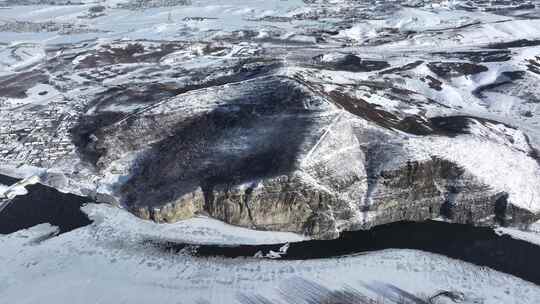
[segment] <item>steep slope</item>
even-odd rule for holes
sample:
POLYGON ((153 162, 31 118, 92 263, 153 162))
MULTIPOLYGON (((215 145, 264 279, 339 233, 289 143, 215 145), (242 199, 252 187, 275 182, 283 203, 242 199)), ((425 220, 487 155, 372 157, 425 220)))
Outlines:
MULTIPOLYGON (((332 92, 327 93, 320 89, 320 84, 282 76, 263 76, 251 80, 192 91, 170 98, 138 111, 96 131, 93 135, 92 155, 97 155, 96 164, 99 170, 106 171, 121 158, 136 154, 129 166, 129 177, 116 194, 124 205, 140 217, 160 222, 173 222, 203 213, 232 224, 260 229, 298 232, 318 238, 331 238, 337 236, 339 231, 364 228, 400 220, 422 220, 441 217, 460 223, 525 225, 536 220, 539 211, 535 187, 514 192, 527 184, 509 184, 494 182, 492 173, 476 169, 494 165, 471 149, 469 158, 456 158, 444 145, 460 147, 468 144, 504 150, 509 157, 520 159, 532 165, 526 179, 540 181, 540 168, 531 156, 532 150, 523 134, 517 130, 493 121, 461 116, 426 119, 421 116, 401 120, 392 113, 366 105, 365 101, 332 92), (471 167, 470 161, 481 163, 479 168, 471 167), (531 194, 532 201, 523 201, 531 194)), ((517 168, 509 168, 509 174, 524 174, 528 171, 510 173, 517 168)))

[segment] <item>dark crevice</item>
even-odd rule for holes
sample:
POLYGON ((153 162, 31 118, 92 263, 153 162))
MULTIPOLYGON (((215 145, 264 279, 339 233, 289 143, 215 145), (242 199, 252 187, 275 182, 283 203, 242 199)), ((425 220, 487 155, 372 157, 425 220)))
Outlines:
POLYGON ((499 198, 495 201, 495 210, 494 208, 495 214, 495 220, 501 225, 505 226, 507 223, 507 218, 508 200, 509 196, 508 194, 504 194, 499 198))
POLYGON ((254 225, 255 222, 253 217, 251 209, 249 205, 250 203, 250 199, 254 189, 254 186, 251 186, 245 190, 244 195, 244 205, 248 213, 248 216, 252 224, 254 225))

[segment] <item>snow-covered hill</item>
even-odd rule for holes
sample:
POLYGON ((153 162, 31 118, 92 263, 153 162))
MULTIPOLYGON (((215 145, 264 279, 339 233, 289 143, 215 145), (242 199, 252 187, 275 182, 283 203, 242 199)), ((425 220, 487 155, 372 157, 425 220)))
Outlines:
POLYGON ((64 204, 79 195, 86 198, 66 210, 85 221, 65 229, 43 225, 0 237, 2 263, 14 276, 0 274, 0 296, 20 293, 23 280, 40 291, 26 302, 37 302, 59 280, 69 282, 46 300, 80 287, 82 295, 73 302, 108 302, 116 296, 127 302, 169 301, 179 292, 194 294, 179 301, 266 303, 291 300, 280 286, 299 276, 298 288, 332 287, 329 297, 344 291, 345 283, 366 299, 398 297, 411 293, 419 301, 451 286, 466 296, 466 303, 538 302, 537 288, 508 275, 418 251, 392 250, 325 261, 293 262, 205 259, 182 255, 165 255, 139 243, 150 237, 186 243, 262 244, 311 239, 335 239, 344 231, 367 230, 390 222, 435 220, 491 227, 534 243, 537 236, 533 231, 540 216, 540 1, 454 1, 252 0, 66 1, 0 0, 0 174, 26 179, 15 185, 7 181, 0 185, 0 217, 21 216, 34 197, 24 187, 54 187, 17 227, 28 227, 58 213, 46 207, 59 194, 64 204), (94 224, 77 207, 88 200, 104 204, 84 207, 94 224), (148 298, 125 293, 135 283, 148 298), (95 288, 107 290, 101 298, 91 297, 95 288), (338 279, 334 270, 344 273, 338 279))

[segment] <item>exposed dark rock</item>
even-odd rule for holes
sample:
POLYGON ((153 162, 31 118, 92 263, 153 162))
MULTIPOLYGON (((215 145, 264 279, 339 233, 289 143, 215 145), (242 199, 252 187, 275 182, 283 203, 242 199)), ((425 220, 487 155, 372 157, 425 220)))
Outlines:
POLYGON ((379 73, 384 74, 392 74, 406 71, 411 70, 419 66, 425 62, 423 61, 419 60, 399 67, 390 68, 382 71, 379 73))
POLYGON ((490 44, 487 48, 494 49, 503 49, 514 48, 527 47, 536 46, 540 45, 540 40, 536 40, 520 39, 521 40, 517 40, 509 42, 504 42, 494 43, 490 44))
POLYGON ((503 125, 507 128, 514 129, 516 128, 514 127, 494 120, 478 117, 460 115, 455 116, 447 116, 433 117, 429 119, 429 126, 434 130, 433 134, 439 134, 447 136, 455 136, 461 134, 470 134, 470 125, 474 122, 484 125, 488 124, 503 125))
POLYGON ((145 49, 143 44, 135 42, 136 43, 130 43, 124 46, 105 45, 101 48, 86 55, 77 65, 74 69, 83 69, 101 67, 105 67, 109 65, 123 63, 123 64, 141 62, 158 62, 162 57, 175 51, 183 49, 186 45, 179 43, 164 43, 159 46, 159 48, 149 49, 145 49))
POLYGON ((472 75, 487 71, 489 69, 482 65, 472 63, 464 62, 432 62, 427 64, 428 68, 434 73, 438 76, 444 78, 449 78, 463 76, 472 75))
POLYGON ((102 5, 95 5, 97 6, 93 6, 88 9, 89 12, 92 13, 101 13, 105 11, 106 9, 106 7, 102 5))
POLYGON ((46 74, 39 70, 35 70, 31 71, 18 73, 13 75, 0 77, 0 96, 11 98, 26 98, 27 96, 26 91, 33 87, 37 84, 44 83, 48 82, 49 78, 46 74))
POLYGON ((437 134, 451 136, 468 133, 467 129, 472 120, 482 123, 487 123, 502 124, 496 121, 477 117, 467 116, 455 116, 435 117, 427 119, 416 115, 411 115, 401 118, 392 113, 386 111, 382 109, 377 105, 372 104, 362 99, 352 97, 347 94, 337 91, 333 91, 328 94, 332 101, 349 112, 369 121, 373 122, 382 127, 390 129, 396 129, 408 133, 416 135, 432 135, 437 134))
POLYGON ((530 72, 540 75, 540 56, 536 56, 534 59, 530 59, 529 58, 527 67, 530 72))
POLYGON ((443 82, 429 75, 428 75, 424 78, 426 79, 420 79, 423 81, 428 81, 428 83, 429 87, 438 91, 441 91, 443 82))
POLYGON ((365 119, 376 123, 381 126, 388 127, 393 127, 397 123, 398 117, 391 113, 379 108, 378 106, 370 103, 362 99, 358 98, 354 98, 342 92, 338 91, 333 91, 329 93, 331 100, 349 112, 365 119))
MULTIPOLYGON (((444 134, 451 136, 455 136, 459 134, 464 134, 468 133, 468 129, 470 122, 471 124, 471 119, 476 119, 469 116, 452 116, 450 117, 436 117, 430 118, 431 125, 438 130, 439 133, 444 134)), ((481 121, 484 119, 475 118, 481 121)))
POLYGON ((446 59, 452 60, 459 59, 466 60, 472 62, 505 62, 511 60, 511 52, 508 50, 497 50, 493 51, 478 51, 456 52, 441 52, 433 53, 433 55, 440 56, 446 59))
POLYGON ((522 113, 522 116, 530 118, 534 116, 532 112, 533 111, 526 111, 522 113))
POLYGON ((335 70, 340 70, 354 72, 365 72, 376 71, 384 69, 390 66, 387 62, 383 61, 369 60, 365 60, 355 55, 351 54, 342 54, 342 55, 330 61, 323 61, 323 55, 316 56, 313 60, 314 60, 314 64, 322 68, 330 69, 335 70))
MULTIPOLYGON (((497 225, 498 203, 505 194, 493 192, 488 186, 484 185, 455 164, 445 160, 434 158, 430 161, 420 162, 410 162, 404 167, 390 171, 383 171, 377 176, 368 177, 376 180, 369 197, 371 203, 366 212, 371 212, 372 216, 367 224, 369 226, 390 223, 401 219, 418 221, 443 216, 456 223, 481 223, 487 225, 497 225)), ((527 211, 521 213, 516 209, 516 216, 522 218, 533 217, 524 222, 531 222, 535 216, 527 211)))

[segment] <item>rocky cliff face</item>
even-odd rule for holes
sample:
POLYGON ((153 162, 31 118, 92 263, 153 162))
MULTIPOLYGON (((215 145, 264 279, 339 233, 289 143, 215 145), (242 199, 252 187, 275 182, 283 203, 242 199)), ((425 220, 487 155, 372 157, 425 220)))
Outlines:
POLYGON ((129 179, 117 190, 121 201, 137 216, 159 222, 173 222, 202 214, 217 218, 231 224, 258 229, 299 232, 317 238, 334 238, 343 230, 365 229, 376 225, 403 220, 421 220, 440 218, 454 222, 487 225, 503 224, 524 225, 538 218, 538 213, 513 203, 505 189, 494 187, 458 161, 448 159, 435 149, 424 156, 414 151, 407 138, 412 136, 418 141, 441 139, 459 143, 462 137, 475 138, 479 143, 494 142, 510 148, 519 157, 530 158, 531 146, 519 146, 519 135, 510 140, 501 135, 517 131, 505 126, 493 127, 497 122, 462 116, 428 119, 401 117, 343 93, 327 92, 315 83, 283 76, 261 76, 251 80, 188 92, 146 107, 93 131, 90 144, 84 145, 86 153, 92 156, 98 169, 106 172, 115 161, 134 153, 138 155, 129 168, 129 179))
POLYGON ((337 219, 346 220, 353 218, 354 213, 350 206, 334 194, 321 190, 302 182, 298 177, 280 176, 266 181, 260 184, 243 187, 228 188, 224 185, 204 190, 197 190, 187 198, 184 197, 166 206, 154 208, 150 210, 145 206, 134 210, 137 215, 160 222, 172 222, 199 214, 205 214, 231 224, 262 230, 291 231, 327 238, 337 237, 337 219))
POLYGON ((366 206, 368 214, 374 215, 369 222, 370 226, 398 221, 403 219, 418 221, 440 217, 457 223, 480 224, 495 224, 500 220, 497 216, 496 208, 506 196, 506 193, 494 191, 454 163, 436 157, 423 162, 413 161, 396 170, 382 171, 372 183, 374 189, 371 193, 371 203, 366 206))
POLYGON ((453 222, 481 225, 524 225, 538 220, 538 215, 507 203, 507 193, 494 191, 466 173, 455 164, 444 160, 434 159, 424 162, 412 162, 396 170, 381 172, 378 176, 363 180, 358 186, 368 189, 357 202, 345 200, 334 192, 327 189, 318 189, 298 176, 282 176, 269 179, 257 184, 250 184, 233 187, 225 185, 203 189, 199 188, 169 204, 157 207, 135 207, 131 210, 140 217, 160 222, 173 222, 192 217, 198 214, 205 214, 231 224, 255 229, 298 232, 318 238, 334 238, 343 230, 365 229, 379 225, 403 220, 422 221, 427 219, 440 218, 453 222))

